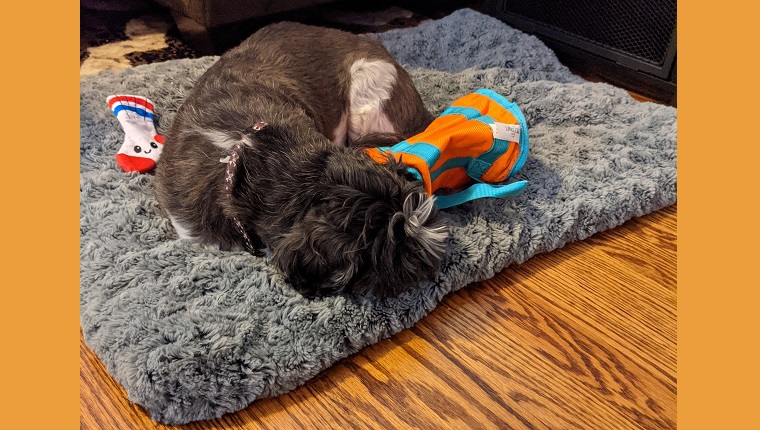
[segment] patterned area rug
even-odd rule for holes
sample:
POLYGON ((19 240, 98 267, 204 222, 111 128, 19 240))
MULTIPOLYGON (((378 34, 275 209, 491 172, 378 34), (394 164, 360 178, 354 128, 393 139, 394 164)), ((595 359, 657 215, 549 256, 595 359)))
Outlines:
POLYGON ((141 7, 128 11, 98 10, 80 6, 80 75, 90 75, 105 70, 120 70, 138 65, 175 59, 198 57, 193 49, 183 42, 180 34, 168 10, 157 7, 151 3, 146 7, 141 7))
MULTIPOLYGON (((104 70, 119 70, 139 65, 176 59, 195 58, 200 56, 191 46, 184 42, 169 10, 147 0, 137 0, 115 3, 98 0, 83 0, 80 4, 80 76, 91 75, 104 70)), ((414 27, 425 21, 441 18, 466 5, 477 10, 481 2, 446 0, 433 4, 425 1, 415 2, 384 1, 374 2, 371 6, 351 1, 334 2, 303 10, 297 10, 265 17, 254 22, 242 23, 245 29, 242 34, 251 34, 258 28, 270 22, 289 20, 315 25, 337 28, 356 33, 374 33, 400 28, 414 27)), ((228 39, 220 41, 220 46, 236 46, 242 39, 237 36, 241 32, 230 32, 228 36, 221 34, 228 39)))

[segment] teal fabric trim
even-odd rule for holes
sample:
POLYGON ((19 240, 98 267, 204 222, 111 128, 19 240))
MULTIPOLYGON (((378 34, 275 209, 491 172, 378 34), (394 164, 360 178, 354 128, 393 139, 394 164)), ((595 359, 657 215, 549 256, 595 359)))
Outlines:
POLYGON ((407 169, 407 173, 411 174, 414 177, 419 181, 423 181, 422 175, 420 173, 417 169, 412 167, 408 167, 407 169))
POLYGON ((527 122, 523 114, 519 108, 515 103, 510 102, 505 98, 492 90, 480 88, 474 92, 486 96, 506 109, 515 116, 520 126, 520 131, 519 154, 516 162, 508 176, 508 178, 521 169, 524 165, 527 159, 529 152, 529 139, 527 122))
POLYGON ((501 198, 511 196, 516 196, 521 194, 527 185, 527 181, 519 181, 505 185, 493 185, 481 183, 475 184, 464 190, 455 194, 443 196, 436 196, 435 200, 435 204, 438 208, 443 209, 449 208, 473 200, 483 198, 501 198))
POLYGON ((445 171, 453 168, 466 167, 472 158, 470 157, 462 157, 458 158, 454 158, 447 161, 443 164, 437 169, 431 172, 431 182, 434 181, 441 174, 445 171))
POLYGON ((433 166, 441 155, 441 151, 433 145, 422 142, 415 143, 414 146, 406 141, 403 141, 389 148, 391 149, 389 150, 397 154, 408 154, 415 155, 423 159, 429 166, 433 166))
POLYGON ((491 166, 491 164, 476 158, 472 158, 468 164, 466 170, 467 175, 472 179, 478 182, 483 182, 482 177, 485 173, 491 166))
POLYGON ((501 139, 494 138, 494 141, 491 149, 480 156, 476 158, 491 165, 501 156, 506 152, 509 147, 509 142, 501 139))
POLYGON ((521 169, 524 165, 526 163, 529 152, 529 136, 527 122, 523 114, 515 104, 515 110, 510 112, 514 114, 521 126, 520 139, 520 152, 517 160, 512 170, 508 176, 508 178, 521 169))
POLYGON ((395 152, 399 152, 412 145, 408 142, 406 141, 402 141, 390 147, 389 150, 395 153, 395 152))
MULTIPOLYGON (((509 142, 494 137, 492 146, 489 150, 477 157, 477 159, 486 163, 492 164, 502 155, 506 152, 509 147, 509 142)), ((480 117, 474 119, 488 125, 496 123, 494 119, 487 115, 483 115, 480 117)), ((472 178, 479 180, 480 182, 480 178, 472 178)))
POLYGON ((455 114, 459 114, 465 116, 468 120, 473 119, 481 115, 481 112, 474 108, 450 106, 439 115, 439 117, 446 115, 455 114))
MULTIPOLYGON (((422 181, 423 179, 421 173, 416 169, 412 167, 408 167, 407 172, 417 179, 415 180, 422 181)), ((392 147, 376 147, 377 150, 381 153, 383 153, 392 150, 392 147)), ((399 143, 407 143, 408 146, 408 142, 403 141, 399 143)))
MULTIPOLYGON (((457 158, 449 160, 433 172, 431 172, 431 182, 446 170, 451 168, 464 167, 468 176, 476 181, 481 182, 483 174, 490 168, 494 161, 508 149, 509 143, 495 137, 491 149, 476 158, 468 157, 457 158)), ((464 108, 454 107, 458 110, 467 111, 472 115, 466 119, 473 119, 488 125, 497 122, 488 115, 483 115, 477 110, 473 108, 464 108)), ((461 113, 456 111, 452 113, 461 113)))

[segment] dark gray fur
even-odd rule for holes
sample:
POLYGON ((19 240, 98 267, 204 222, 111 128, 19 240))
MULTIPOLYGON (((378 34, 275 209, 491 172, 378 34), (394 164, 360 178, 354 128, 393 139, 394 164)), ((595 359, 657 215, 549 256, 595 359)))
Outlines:
POLYGON ((309 296, 339 293, 394 295, 430 278, 442 260, 445 231, 420 183, 408 180, 405 166, 392 163, 383 166, 371 160, 359 147, 390 143, 424 129, 432 120, 410 78, 378 41, 335 30, 282 22, 264 28, 227 53, 200 78, 173 121, 156 173, 155 186, 158 203, 202 244, 239 250, 244 240, 233 220, 239 220, 257 248, 270 247, 273 263, 299 291, 309 296), (398 134, 367 134, 347 148, 330 142, 334 130, 349 108, 350 66, 358 59, 381 59, 395 65, 399 76, 384 110, 398 134), (211 142, 245 143, 231 200, 226 198, 223 189, 226 149, 211 142), (260 120, 270 125, 255 134, 250 127, 260 120))

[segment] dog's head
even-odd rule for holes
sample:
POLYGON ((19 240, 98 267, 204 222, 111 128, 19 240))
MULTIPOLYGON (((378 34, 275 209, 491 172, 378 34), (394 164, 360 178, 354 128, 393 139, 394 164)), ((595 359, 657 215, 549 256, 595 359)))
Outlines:
POLYGON ((444 256, 444 243, 449 231, 439 218, 432 198, 426 195, 421 182, 409 179, 406 166, 391 160, 385 165, 377 163, 358 153, 347 153, 342 156, 334 156, 326 165, 319 186, 324 191, 309 207, 303 218, 281 237, 273 251, 273 262, 286 276, 289 282, 305 295, 314 296, 344 293, 355 294, 370 293, 381 296, 396 295, 432 277, 444 256))

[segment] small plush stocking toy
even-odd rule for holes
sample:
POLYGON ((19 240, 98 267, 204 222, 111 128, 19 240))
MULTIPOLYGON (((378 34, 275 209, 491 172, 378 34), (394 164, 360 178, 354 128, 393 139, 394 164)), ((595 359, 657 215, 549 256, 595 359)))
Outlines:
POLYGON ((161 153, 164 141, 164 137, 157 134, 154 123, 154 107, 152 102, 145 97, 132 95, 112 95, 107 97, 107 102, 125 131, 125 140, 116 156, 117 163, 124 171, 144 173, 151 171, 156 165, 161 153))

